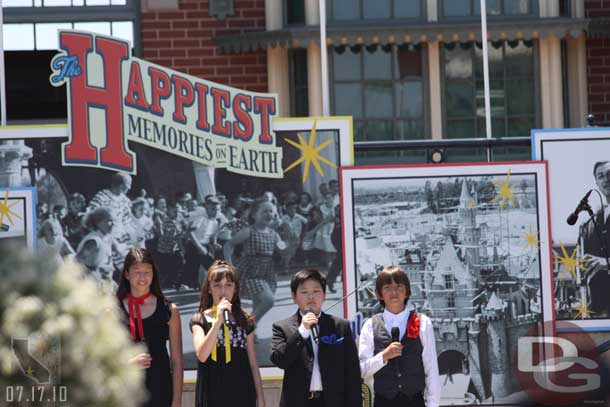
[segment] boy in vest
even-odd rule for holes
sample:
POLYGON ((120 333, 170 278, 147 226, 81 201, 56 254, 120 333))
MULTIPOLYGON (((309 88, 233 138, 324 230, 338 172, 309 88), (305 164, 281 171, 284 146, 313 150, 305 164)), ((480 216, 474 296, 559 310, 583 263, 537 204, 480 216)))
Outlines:
POLYGON ((441 389, 438 368, 434 332, 430 319, 424 315, 415 312, 407 303, 411 292, 409 279, 404 271, 398 267, 390 266, 383 269, 379 274, 376 281, 376 294, 381 304, 385 308, 383 312, 376 314, 363 325, 359 341, 359 355, 362 378, 366 381, 374 377, 374 407, 439 407, 441 389))

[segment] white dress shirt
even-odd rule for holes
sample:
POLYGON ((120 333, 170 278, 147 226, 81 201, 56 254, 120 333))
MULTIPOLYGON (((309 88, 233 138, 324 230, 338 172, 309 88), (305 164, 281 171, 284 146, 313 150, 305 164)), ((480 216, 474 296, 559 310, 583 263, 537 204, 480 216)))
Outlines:
MULTIPOLYGON (((310 385, 310 391, 323 391, 321 376, 319 365, 318 356, 318 345, 313 339, 313 335, 311 334, 311 330, 304 327, 303 323, 301 323, 298 330, 301 336, 305 339, 309 339, 313 349, 314 359, 312 374, 310 385)), ((321 314, 317 314, 317 318, 320 318, 321 314)), ((301 312, 301 318, 303 315, 301 312)))
MULTIPOLYGON (((420 313, 420 329, 419 336, 423 347, 422 354, 422 358, 425 375, 425 381, 424 398, 426 407, 438 407, 440 402, 441 389, 433 327, 431 321, 427 316, 420 313)), ((368 319, 363 325, 359 339, 359 354, 361 373, 362 378, 370 382, 375 374, 389 363, 383 360, 382 351, 374 356, 374 337, 372 319, 368 319)), ((405 334, 407 322, 409 318, 411 310, 409 304, 400 314, 394 314, 385 309, 382 315, 388 334, 393 327, 398 327, 401 341, 405 334)))

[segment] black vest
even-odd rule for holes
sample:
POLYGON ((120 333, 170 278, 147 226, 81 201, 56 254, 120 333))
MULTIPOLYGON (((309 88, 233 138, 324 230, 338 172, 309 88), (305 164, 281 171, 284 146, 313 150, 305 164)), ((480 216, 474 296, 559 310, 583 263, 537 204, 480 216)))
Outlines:
MULTIPOLYGON (((378 371, 374 376, 374 391, 387 399, 394 399, 400 393, 404 394, 410 397, 419 392, 423 392, 425 388, 425 373, 423 365, 422 356, 423 347, 419 335, 415 338, 407 338, 407 332, 401 340, 403 347, 403 351, 401 356, 388 361, 387 365, 378 371)), ((374 336, 374 354, 380 353, 392 342, 391 337, 386 328, 381 314, 377 314, 372 317, 372 324, 374 336)), ((415 314, 411 311, 410 319, 415 314)))

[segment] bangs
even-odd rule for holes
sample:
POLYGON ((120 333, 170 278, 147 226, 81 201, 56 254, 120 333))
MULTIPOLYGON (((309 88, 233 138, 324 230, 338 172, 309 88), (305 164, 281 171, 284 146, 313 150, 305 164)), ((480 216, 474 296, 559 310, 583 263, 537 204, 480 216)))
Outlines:
POLYGON ((236 282, 236 278, 234 273, 232 269, 228 267, 217 267, 212 271, 210 273, 210 281, 217 282, 221 281, 224 277, 227 281, 232 282, 236 282))
POLYGON ((380 295, 383 285, 389 285, 393 283, 400 284, 404 285, 410 292, 410 282, 405 272, 401 268, 393 266, 385 267, 379 274, 376 281, 376 290, 380 295))

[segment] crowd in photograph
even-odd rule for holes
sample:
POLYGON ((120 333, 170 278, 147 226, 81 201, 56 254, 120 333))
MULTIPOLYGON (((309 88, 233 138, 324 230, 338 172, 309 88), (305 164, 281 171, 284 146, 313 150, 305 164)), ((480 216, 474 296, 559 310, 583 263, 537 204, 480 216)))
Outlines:
POLYGON ((330 292, 336 292, 334 284, 341 271, 341 232, 338 189, 338 180, 319 184, 316 201, 308 191, 291 191, 277 195, 270 190, 259 194, 237 194, 228 197, 222 193, 208 195, 198 200, 192 192, 182 192, 173 197, 151 196, 145 190, 131 191, 132 180, 129 174, 115 173, 108 187, 98 191, 88 202, 83 194, 75 192, 68 196, 67 205, 39 203, 37 209, 38 249, 54 252, 58 259, 71 254, 100 280, 117 281, 126 252, 131 248, 147 248, 153 255, 160 269, 162 289, 200 289, 206 272, 215 259, 226 259, 237 267, 240 273, 248 275, 243 288, 246 295, 264 292, 268 295, 273 295, 278 275, 289 274, 302 267, 316 267, 327 272, 330 292))

